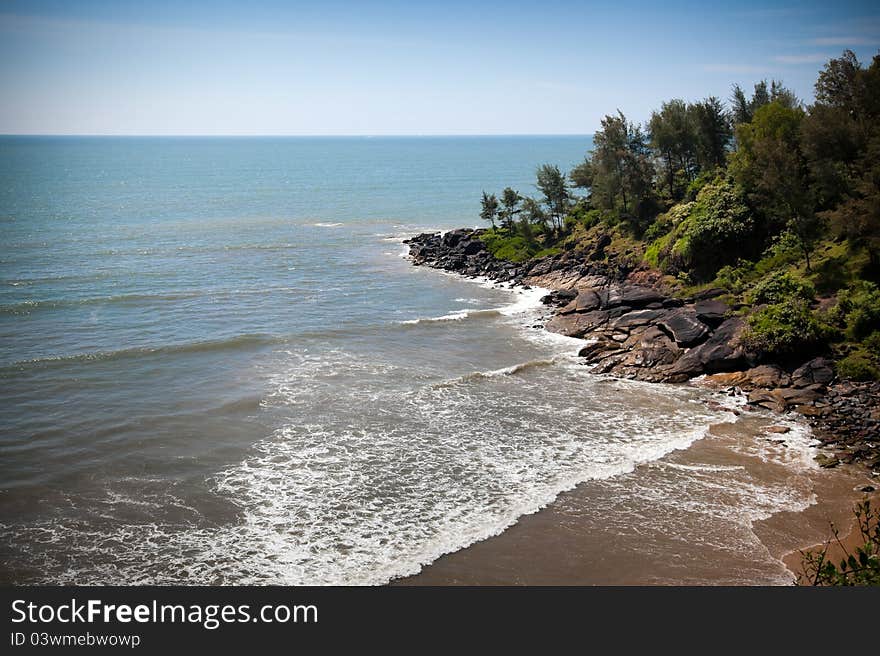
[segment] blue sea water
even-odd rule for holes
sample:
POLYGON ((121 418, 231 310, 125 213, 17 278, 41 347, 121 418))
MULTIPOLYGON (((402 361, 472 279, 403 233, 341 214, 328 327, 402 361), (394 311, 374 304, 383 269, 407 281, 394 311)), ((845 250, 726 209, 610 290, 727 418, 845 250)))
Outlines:
POLYGON ((695 390, 602 381, 577 364, 577 344, 540 331, 540 290, 516 291, 413 267, 403 257, 402 238, 419 232, 479 224, 479 193, 509 186, 534 195, 534 170, 545 161, 570 169, 590 148, 589 137, 297 138, 88 138, 8 137, 0 139, 0 578, 4 582, 93 583, 381 583, 411 573, 440 556, 499 532, 582 480, 612 477, 692 443, 719 414, 699 403, 695 390))

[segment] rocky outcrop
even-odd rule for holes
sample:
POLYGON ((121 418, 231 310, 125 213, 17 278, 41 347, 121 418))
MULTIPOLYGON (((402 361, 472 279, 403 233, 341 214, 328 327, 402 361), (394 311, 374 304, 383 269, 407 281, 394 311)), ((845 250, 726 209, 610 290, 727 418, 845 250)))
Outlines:
POLYGON ((482 276, 500 282, 535 285, 552 289, 575 289, 600 286, 610 279, 623 279, 629 271, 625 268, 612 267, 603 262, 592 262, 585 251, 570 251, 521 263, 515 263, 494 258, 480 237, 487 231, 480 229, 459 229, 443 233, 424 233, 404 241, 408 246, 413 264, 430 266, 472 277, 482 276))
POLYGON ((835 382, 833 362, 820 356, 790 370, 773 363, 761 363, 740 344, 745 323, 726 302, 727 291, 720 288, 706 289, 684 300, 666 294, 656 273, 603 262, 597 255, 608 245, 595 244, 591 251, 571 251, 518 264, 495 259, 480 238, 483 230, 457 230, 442 234, 424 234, 407 241, 414 264, 431 266, 470 276, 484 276, 493 280, 553 289, 542 301, 557 310, 544 327, 558 334, 589 340, 578 353, 596 372, 645 381, 678 383, 702 376, 700 384, 732 394, 745 394, 747 406, 782 412, 794 411, 810 419, 819 429, 820 438, 836 453, 825 458, 824 466, 858 460, 880 469, 880 383, 835 382))
MULTIPOLYGON (((642 380, 680 382, 707 372, 726 371, 740 366, 747 360, 742 348, 731 344, 738 338, 743 326, 741 319, 731 319, 718 324, 714 314, 708 321, 702 320, 695 306, 667 296, 657 289, 629 282, 604 279, 602 286, 567 290, 564 295, 545 299, 548 303, 558 305, 559 311, 546 326, 547 330, 572 337, 589 337, 597 340, 596 344, 581 353, 588 363, 596 365, 598 371, 642 380)), ((720 302, 712 307, 720 311, 720 302)))

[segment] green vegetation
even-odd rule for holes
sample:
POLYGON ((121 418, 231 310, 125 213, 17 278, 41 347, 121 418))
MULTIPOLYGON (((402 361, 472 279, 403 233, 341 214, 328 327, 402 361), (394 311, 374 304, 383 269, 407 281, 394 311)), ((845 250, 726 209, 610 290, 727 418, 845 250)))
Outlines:
POLYGON ((867 281, 858 281, 851 286, 841 291, 838 295, 838 302, 831 314, 844 329, 847 336, 854 340, 863 339, 876 330, 880 329, 880 290, 875 283, 867 281))
POLYGON ((857 381, 863 381, 876 380, 880 379, 880 369, 877 365, 876 358, 872 356, 869 352, 859 349, 846 356, 837 363, 837 372, 841 377, 857 381))
POLYGON ((791 298, 781 302, 763 306, 748 316, 748 329, 743 337, 744 343, 753 351, 760 354, 773 357, 805 356, 810 354, 825 342, 828 331, 819 321, 811 310, 807 302, 798 298, 791 298))
POLYGON ((810 282, 797 277, 790 272, 782 271, 774 271, 754 285, 751 292, 751 301, 756 304, 777 304, 792 299, 808 302, 812 301, 815 296, 815 289, 810 282))
POLYGON ((842 554, 838 564, 834 563, 829 555, 832 540, 825 544, 821 550, 814 552, 801 552, 803 573, 798 577, 798 583, 819 586, 869 586, 880 585, 880 512, 872 507, 870 501, 866 500, 857 505, 854 512, 857 522, 861 545, 856 547, 854 554, 841 542, 838 529, 832 525, 833 543, 838 547, 842 554))
POLYGON ((486 231, 480 235, 490 253, 496 258, 518 263, 534 258, 558 253, 561 249, 553 247, 544 247, 537 239, 532 227, 527 224, 525 228, 520 224, 511 231, 494 228, 486 231))
POLYGON ((494 256, 517 262, 577 247, 592 252, 591 258, 659 269, 672 289, 685 296, 710 285, 724 287, 748 321, 744 342, 764 357, 801 357, 812 351, 836 356, 841 376, 862 379, 878 376, 880 347, 880 201, 880 53, 865 67, 850 50, 827 64, 816 82, 816 103, 806 106, 778 81, 757 83, 750 97, 736 84, 728 107, 715 96, 691 103, 676 99, 663 103, 644 126, 633 123, 620 111, 606 116, 594 138, 594 148, 566 177, 558 167, 546 163, 536 171, 537 197, 525 197, 508 187, 499 196, 483 194, 481 217, 493 226, 483 237, 494 256))

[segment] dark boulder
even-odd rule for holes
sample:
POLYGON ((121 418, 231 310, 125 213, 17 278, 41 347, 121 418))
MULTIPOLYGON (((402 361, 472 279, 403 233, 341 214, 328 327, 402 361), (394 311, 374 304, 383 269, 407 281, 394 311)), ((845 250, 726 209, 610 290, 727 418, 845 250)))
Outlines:
POLYGON ((455 248, 464 239, 470 237, 473 233, 473 231, 465 229, 457 229, 445 233, 442 237, 442 243, 445 248, 455 248))
POLYGON ((613 326, 618 329, 630 328, 649 325, 655 323, 669 311, 661 310, 654 310, 646 309, 629 312, 623 315, 615 320, 613 326))
POLYGON ((694 302, 712 299, 730 293, 725 289, 716 287, 699 291, 693 295, 694 302))
POLYGON ((636 285, 626 285, 624 286, 613 286, 603 290, 599 293, 603 309, 611 308, 623 305, 634 307, 642 307, 651 303, 663 301, 664 296, 655 290, 648 287, 636 285))
POLYGON ((568 289, 556 290, 542 297, 541 301, 544 305, 561 306, 565 306, 577 296, 577 290, 573 289, 568 289))
POLYGON ((463 251, 465 255, 474 255, 480 252, 485 250, 485 243, 478 239, 467 242, 464 246, 463 251))
POLYGON ((834 372, 833 363, 825 357, 817 357, 806 363, 794 371, 791 377, 792 385, 796 387, 807 387, 814 384, 819 384, 826 385, 832 381, 834 377, 834 372))
POLYGON ((709 325, 714 327, 720 325, 724 320, 725 316, 729 310, 729 306, 725 303, 717 299, 701 300, 696 302, 694 309, 697 318, 709 325))
POLYGON ((565 307, 560 311, 564 314, 575 312, 586 312, 599 309, 601 303, 599 294, 592 289, 586 289, 579 292, 577 296, 565 307))
POLYGON ((689 350, 678 360, 673 368, 672 372, 678 374, 686 374, 691 377, 706 373, 713 373, 737 370, 746 365, 746 357, 742 348, 738 345, 739 337, 746 326, 741 318, 731 318, 726 321, 702 344, 689 350))
POLYGON ((675 341, 679 346, 688 347, 693 346, 703 341, 709 333, 707 326, 697 319, 696 315, 686 310, 677 310, 663 316, 658 323, 675 341))

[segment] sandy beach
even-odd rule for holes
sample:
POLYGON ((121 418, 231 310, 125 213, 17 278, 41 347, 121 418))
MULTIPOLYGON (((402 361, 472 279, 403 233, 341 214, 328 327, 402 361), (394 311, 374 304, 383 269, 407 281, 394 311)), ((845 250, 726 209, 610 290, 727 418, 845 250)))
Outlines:
POLYGON ((420 574, 393 582, 399 585, 688 585, 794 584, 801 550, 831 538, 830 522, 841 528, 841 535, 848 535, 854 504, 867 496, 854 488, 871 482, 862 467, 823 469, 811 461, 812 449, 786 444, 785 436, 765 431, 780 422, 778 417, 758 412, 733 423, 714 425, 704 439, 614 480, 592 480, 579 485, 533 515, 525 516, 504 533, 443 557, 423 569, 420 574), (762 515, 722 483, 711 478, 731 471, 749 475, 742 488, 753 493, 789 486, 793 510, 762 515), (691 503, 672 504, 661 501, 661 494, 652 494, 686 472, 690 476, 678 483, 694 487, 691 503))

